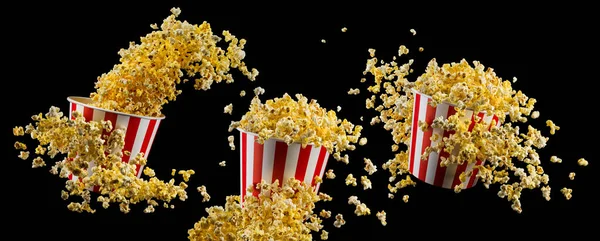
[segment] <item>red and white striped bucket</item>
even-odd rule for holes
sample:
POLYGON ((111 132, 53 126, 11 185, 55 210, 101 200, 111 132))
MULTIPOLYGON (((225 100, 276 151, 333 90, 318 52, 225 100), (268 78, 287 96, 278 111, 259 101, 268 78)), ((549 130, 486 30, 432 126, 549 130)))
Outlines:
MULTIPOLYGON (((484 161, 478 160, 474 163, 465 163, 461 165, 455 164, 448 165, 445 167, 440 167, 441 157, 448 157, 451 155, 442 149, 441 154, 436 152, 431 152, 427 160, 421 160, 422 155, 427 147, 437 145, 443 137, 447 137, 455 132, 453 131, 446 131, 440 128, 435 128, 429 127, 424 133, 419 126, 419 121, 424 121, 430 125, 436 117, 441 116, 448 118, 456 113, 454 106, 447 103, 441 103, 434 107, 429 104, 432 100, 431 97, 413 90, 415 95, 414 98, 413 115, 408 167, 411 174, 420 180, 432 185, 449 189, 453 188, 457 185, 461 184, 460 177, 460 173, 472 171, 472 174, 467 176, 465 188, 473 187, 477 182, 477 177, 478 169, 473 169, 475 165, 481 165, 484 161), (434 133, 440 136, 439 140, 433 141, 429 140, 434 133)), ((471 131, 475 125, 475 116, 479 116, 479 121, 491 125, 493 119, 499 126, 498 117, 495 115, 488 115, 484 112, 480 112, 475 115, 472 110, 466 110, 466 114, 463 119, 470 118, 471 120, 468 131, 471 131)))
MULTIPOLYGON (((159 126, 161 122, 165 117, 148 117, 107 110, 90 105, 91 99, 84 97, 67 97, 70 104, 69 118, 74 119, 72 112, 77 111, 84 117, 87 122, 92 121, 111 121, 113 129, 120 128, 125 130, 125 136, 123 152, 128 151, 130 156, 123 154, 122 161, 127 162, 139 153, 143 153, 146 158, 149 156, 150 150, 159 126)), ((137 177, 140 177, 143 170, 143 165, 137 165, 136 170, 137 177)), ((69 174, 69 179, 76 181, 79 177, 69 174)), ((91 174, 91 169, 95 163, 90 163, 87 174, 91 174)), ((111 133, 112 130, 103 132, 103 136, 111 133)), ((94 191, 98 191, 98 187, 94 187, 94 191)))
POLYGON ((250 185, 254 186, 264 180, 269 183, 279 180, 280 185, 286 180, 292 177, 305 183, 309 183, 315 188, 315 192, 319 190, 320 183, 316 183, 314 178, 318 176, 322 178, 327 164, 329 153, 324 146, 317 147, 309 144, 304 149, 300 143, 293 143, 289 145, 282 140, 276 139, 269 139, 260 144, 257 141, 257 134, 245 131, 238 128, 240 132, 240 159, 241 183, 240 188, 242 201, 246 196, 251 194, 257 196, 260 191, 256 190, 252 193, 246 191, 250 185))

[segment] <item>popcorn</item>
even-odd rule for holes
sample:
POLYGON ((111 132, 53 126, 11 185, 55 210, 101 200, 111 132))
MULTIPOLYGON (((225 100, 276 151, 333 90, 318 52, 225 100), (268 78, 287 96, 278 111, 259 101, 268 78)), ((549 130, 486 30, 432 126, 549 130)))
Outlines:
POLYGON ((265 93, 265 89, 261 87, 258 87, 253 90, 253 91, 255 95, 256 96, 263 95, 265 93))
POLYGON ((278 181, 272 184, 268 184, 263 181, 258 185, 261 189, 258 197, 252 196, 247 196, 242 207, 239 196, 227 196, 225 205, 206 208, 207 216, 201 218, 188 232, 188 240, 195 240, 312 240, 312 232, 319 233, 323 227, 321 218, 312 211, 319 199, 309 184, 290 178, 280 186, 278 181))
POLYGON ((181 12, 180 8, 172 8, 172 15, 167 17, 160 26, 155 24, 151 25, 153 31, 141 38, 139 43, 130 42, 129 48, 119 50, 120 63, 114 66, 112 70, 98 77, 95 87, 96 91, 90 94, 94 106, 105 109, 143 116, 160 117, 163 105, 171 101, 175 101, 177 97, 182 91, 178 88, 180 84, 188 82, 188 78, 181 80, 183 76, 194 78, 194 89, 199 90, 209 90, 213 84, 222 82, 233 83, 233 78, 229 70, 236 69, 253 82, 258 74, 256 69, 249 69, 243 61, 245 57, 244 47, 246 40, 237 38, 228 31, 223 31, 224 41, 228 46, 224 49, 217 46, 223 38, 213 34, 210 24, 205 22, 200 25, 195 25, 176 19, 181 12))
POLYGON ((358 197, 356 196, 350 196, 348 199, 348 204, 355 205, 361 204, 360 203, 360 201, 358 201, 358 197))
POLYGON ((356 88, 355 89, 351 88, 350 89, 347 93, 349 94, 347 95, 356 95, 360 94, 360 89, 356 88))
POLYGON ((532 112, 530 117, 533 119, 535 119, 539 118, 540 114, 540 112, 538 111, 534 111, 532 112))
POLYGON ((25 133, 23 127, 17 126, 18 127, 14 127, 13 130, 13 135, 16 136, 23 136, 25 133))
POLYGON ((228 139, 229 146, 232 151, 235 150, 235 137, 233 135, 229 135, 227 139, 228 139))
POLYGON ((149 177, 154 177, 156 175, 154 170, 148 167, 145 167, 143 171, 143 174, 149 177))
POLYGON ((153 213, 155 211, 154 206, 150 205, 146 207, 143 212, 146 213, 153 213))
POLYGON ((354 178, 352 174, 348 174, 348 175, 345 180, 345 183, 348 187, 349 185, 356 186, 357 186, 356 178, 354 178))
POLYGON ((210 201, 211 196, 207 193, 206 187, 203 185, 198 187, 197 186, 197 191, 200 192, 200 193, 203 198, 202 202, 206 202, 210 201))
POLYGON ((516 83, 517 81, 517 77, 513 77, 512 83, 516 83))
POLYGON ((28 159, 30 153, 28 152, 30 151, 20 151, 20 154, 18 156, 19 158, 24 160, 28 159))
POLYGON ((329 169, 326 173, 325 175, 327 179, 334 179, 336 176, 333 171, 333 169, 329 169))
POLYGON ((372 189, 372 184, 370 180, 369 180, 367 176, 361 176, 361 183, 363 186, 363 190, 372 189))
POLYGON ((337 106, 336 110, 338 111, 336 112, 340 112, 342 108, 341 106, 337 106))
POLYGON ((570 180, 574 180, 576 174, 574 172, 570 172, 569 174, 569 178, 570 180))
POLYGON ((564 195, 567 200, 570 200, 572 197, 572 189, 571 189, 564 187, 560 190, 563 195, 564 195))
POLYGON ((394 197, 394 194, 388 193, 388 198, 390 199, 394 199, 395 195, 394 197))
POLYGON ((233 104, 229 103, 231 104, 226 105, 224 108, 224 113, 226 114, 230 114, 231 116, 232 112, 233 104))
POLYGON ((333 225, 337 228, 341 228, 342 225, 345 225, 346 221, 344 219, 342 214, 337 214, 335 218, 336 218, 336 219, 333 225))
POLYGON ((14 148, 17 150, 26 150, 27 148, 27 146, 23 143, 17 141, 16 143, 15 141, 14 148))
POLYGON ((419 47, 418 51, 421 52, 425 51, 424 50, 424 48, 423 47, 419 47))
POLYGON ((369 175, 371 175, 377 171, 377 168, 372 162, 369 158, 364 158, 364 161, 365 165, 364 170, 368 172, 369 175))
POLYGON ((221 161, 220 163, 219 161, 219 166, 224 167, 226 166, 226 161, 221 161))
POLYGON ((332 197, 329 195, 325 193, 319 192, 318 195, 320 200, 323 201, 332 201, 332 197))
POLYGON ((588 165, 588 161, 583 158, 579 158, 577 162, 579 166, 583 166, 584 167, 588 165))
POLYGON ((328 240, 328 232, 324 230, 323 229, 320 236, 321 240, 328 240))
POLYGON ((342 32, 346 32, 347 30, 346 26, 345 28, 344 26, 341 30, 342 32))
POLYGON ((362 146, 366 145, 368 140, 366 139, 368 138, 362 137, 364 138, 360 138, 359 143, 360 146, 362 146))
POLYGON ((383 226, 386 226, 387 225, 386 218, 386 212, 382 210, 382 211, 376 213, 376 216, 383 226))
POLYGON ((247 93, 243 90, 241 91, 240 92, 240 97, 244 97, 246 94, 247 93))
POLYGON ((176 173, 176 169, 172 169, 171 172, 171 176, 174 176, 176 173))
POLYGON ((180 175, 182 175, 183 180, 186 182, 188 182, 190 177, 191 177, 191 175, 195 174, 195 171, 193 170, 181 170, 177 173, 180 175))
POLYGON ((557 157, 558 156, 551 156, 550 161, 553 163, 562 163, 562 159, 557 157))
POLYGON ((326 43, 326 40, 325 39, 321 39, 321 43, 326 43))
POLYGON ((409 195, 404 195, 402 198, 402 199, 406 204, 409 200, 409 195))
POLYGON ((32 168, 37 168, 46 166, 45 162, 44 161, 41 157, 37 156, 39 157, 34 158, 32 162, 32 168))
POLYGON ((321 216, 321 217, 326 219, 331 217, 331 211, 329 211, 322 209, 320 213, 319 212, 319 216, 321 216))
POLYGON ((543 192, 542 193, 543 197, 548 201, 550 201, 551 197, 550 198, 551 191, 551 187, 549 186, 544 186, 539 189, 543 192))
POLYGON ((547 119, 546 124, 550 129, 550 134, 553 135, 555 134, 556 130, 560 130, 560 127, 554 124, 553 121, 549 120, 548 121, 547 119))
POLYGON ((410 33, 411 32, 413 36, 416 35, 416 30, 414 29, 410 29, 410 33))

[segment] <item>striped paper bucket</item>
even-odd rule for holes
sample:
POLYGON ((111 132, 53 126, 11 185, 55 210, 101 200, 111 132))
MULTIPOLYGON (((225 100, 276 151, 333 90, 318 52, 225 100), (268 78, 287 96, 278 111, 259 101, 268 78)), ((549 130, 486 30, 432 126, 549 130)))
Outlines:
MULTIPOLYGON (((92 99, 84 97, 67 97, 70 104, 69 118, 74 119, 72 113, 76 111, 80 113, 87 121, 111 121, 113 129, 120 128, 125 129, 125 142, 123 152, 128 151, 130 155, 123 155, 122 162, 128 162, 130 158, 134 158, 138 153, 144 153, 146 158, 149 156, 150 150, 159 126, 161 122, 165 117, 146 117, 107 110, 89 105, 92 99)), ((137 165, 136 170, 136 175, 140 177, 143 169, 143 165, 137 165)), ((69 173, 69 179, 76 181, 78 177, 69 173)), ((90 162, 89 173, 94 164, 90 162)), ((102 134, 109 134, 113 131, 109 131, 102 134)), ((94 187, 94 191, 98 191, 98 187, 94 187)))
POLYGON ((247 194, 257 196, 260 191, 256 190, 252 193, 246 191, 250 184, 254 186, 264 180, 269 183, 279 180, 280 185, 283 181, 292 177, 305 183, 310 183, 315 188, 315 192, 319 190, 320 183, 315 183, 315 176, 323 177, 329 155, 329 153, 324 146, 316 147, 313 145, 307 145, 304 149, 300 143, 293 143, 289 145, 282 140, 276 139, 268 139, 262 145, 257 142, 257 135, 253 133, 238 129, 240 132, 240 155, 241 183, 240 188, 242 201, 247 194))
MULTIPOLYGON (((413 115, 408 167, 411 174, 420 180, 432 185, 449 189, 453 188, 457 185, 461 184, 460 177, 460 173, 472 171, 472 174, 467 176, 464 188, 469 188, 474 186, 477 182, 477 177, 478 169, 474 169, 474 165, 481 165, 482 161, 478 160, 474 163, 465 163, 461 165, 453 164, 441 167, 441 157, 448 157, 451 155, 442 149, 441 154, 436 152, 431 152, 427 160, 421 160, 422 155, 427 147, 436 145, 440 142, 442 138, 435 141, 431 141, 431 136, 436 134, 441 137, 447 137, 455 132, 453 131, 446 131, 440 128, 434 128, 430 127, 424 132, 419 127, 419 121, 424 121, 430 125, 436 117, 441 116, 448 118, 456 113, 454 106, 447 103, 441 103, 434 107, 429 104, 432 100, 431 97, 413 90, 415 96, 413 110, 413 115)), ((489 125, 489 130, 493 119, 499 125, 497 115, 487 115, 483 112, 473 114, 472 110, 467 110, 463 119, 469 118, 471 120, 468 131, 471 131, 475 125, 475 116, 479 117, 479 121, 489 125)))

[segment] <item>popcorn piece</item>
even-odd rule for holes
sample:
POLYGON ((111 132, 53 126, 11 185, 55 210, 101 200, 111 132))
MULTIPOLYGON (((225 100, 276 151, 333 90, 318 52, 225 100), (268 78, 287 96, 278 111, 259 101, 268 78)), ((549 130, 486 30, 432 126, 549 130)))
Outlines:
POLYGON ((337 214, 335 218, 336 218, 335 222, 334 223, 334 227, 339 228, 341 228, 341 226, 345 225, 346 221, 344 219, 342 214, 337 214))
POLYGON ((30 151, 20 151, 20 154, 18 156, 19 158, 24 160, 28 159, 30 153, 28 152, 30 151))
POLYGON ((151 29, 156 30, 158 30, 159 29, 156 23, 150 25, 151 29))
POLYGON ((176 169, 172 169, 171 172, 171 176, 174 176, 176 173, 176 169))
POLYGON ((229 103, 231 104, 226 105, 224 108, 224 113, 226 114, 230 114, 231 116, 232 112, 233 104, 229 103))
POLYGON ((388 198, 390 199, 394 199, 394 194, 388 193, 388 198))
POLYGON ((371 48, 369 48, 368 51, 370 55, 370 57, 373 57, 371 58, 375 57, 375 54, 376 50, 371 48))
POLYGON ((32 168, 37 168, 46 166, 46 164, 42 158, 38 156, 39 157, 34 158, 32 162, 32 168))
POLYGON ((345 28, 344 26, 341 30, 342 32, 346 32, 347 30, 346 26, 345 28))
POLYGON ((185 182, 188 182, 190 177, 195 174, 195 171, 194 170, 190 170, 184 171, 185 170, 180 170, 178 173, 180 176, 181 174, 185 182))
POLYGON ((332 201, 332 197, 325 193, 320 192, 319 191, 318 196, 321 201, 332 201))
POLYGON ((424 48, 423 47, 419 47, 418 51, 421 52, 425 51, 424 50, 424 48))
POLYGON ((326 40, 325 39, 321 39, 321 43, 326 43, 326 40))
POLYGON ((517 81, 517 77, 513 77, 512 83, 516 83, 517 81))
POLYGON ((570 172, 569 174, 569 178, 570 180, 574 180, 576 174, 574 172, 570 172))
POLYGON ((341 106, 337 106, 337 112, 340 112, 342 108, 341 106))
POLYGON ((206 187, 203 185, 198 187, 197 186, 197 191, 200 192, 200 193, 203 198, 202 202, 206 202, 210 201, 211 196, 207 193, 206 187))
POLYGON ((243 90, 241 90, 240 93, 240 97, 244 97, 246 94, 247 93, 243 90))
POLYGON ((562 159, 557 157, 558 156, 551 156, 550 161, 553 163, 562 163, 562 159))
POLYGON ((259 87, 255 88, 253 92, 254 92, 255 96, 263 95, 265 93, 265 89, 262 88, 262 87, 259 87))
POLYGON ((220 163, 219 161, 219 166, 224 167, 226 166, 226 161, 221 161, 220 163))
POLYGON ((409 200, 409 195, 404 195, 402 199, 406 204, 409 200))
POLYGON ((410 29, 410 33, 411 32, 413 36, 416 35, 416 30, 414 29, 410 29))
POLYGON ((366 139, 368 138, 362 137, 364 138, 360 138, 359 143, 360 146, 362 146, 366 145, 368 140, 366 139))
POLYGON ((548 121, 547 119, 546 124, 550 129, 550 134, 553 135, 555 134, 556 130, 560 130, 560 127, 554 124, 553 121, 549 120, 548 121))
POLYGON ((369 158, 364 158, 364 161, 365 165, 364 170, 368 172, 369 175, 371 175, 377 171, 377 168, 372 162, 369 158))
POLYGON ((387 225, 386 218, 386 212, 382 210, 382 211, 376 213, 376 216, 383 226, 386 226, 387 225))
POLYGON ((233 135, 229 135, 227 139, 228 139, 229 146, 232 151, 235 150, 235 137, 233 135))
POLYGON ((15 141, 14 148, 17 150, 26 150, 27 148, 27 146, 23 143, 17 141, 16 143, 15 141))
POLYGON ((145 167, 143 171, 143 174, 149 177, 154 177, 156 175, 154 170, 148 167, 145 167))
POLYGON ((329 169, 326 173, 325 175, 327 179, 334 179, 336 176, 333 171, 333 169, 329 169))
POLYGON ((356 95, 360 94, 360 89, 356 88, 355 89, 351 88, 350 89, 347 93, 349 94, 347 95, 356 95))
POLYGON ((552 200, 551 199, 550 195, 551 193, 551 187, 549 186, 544 186, 539 189, 543 192, 542 193, 543 197, 548 201, 552 200))
POLYGON ((331 217, 331 211, 329 211, 322 209, 320 213, 319 212, 319 216, 321 216, 321 217, 326 219, 331 217))
POLYGON ((361 176, 361 183, 363 186, 363 190, 372 189, 372 184, 370 180, 369 180, 367 176, 361 176))
POLYGON ((361 203, 362 202, 358 201, 358 197, 356 196, 350 196, 348 199, 348 204, 355 205, 357 205, 361 203))
POLYGON ((572 189, 571 189, 564 187, 560 190, 563 195, 564 195, 567 200, 570 200, 572 197, 572 189))
POLYGON ((366 82, 366 78, 361 78, 360 81, 361 83, 365 83, 366 82))
POLYGON ((324 230, 322 230, 320 237, 321 240, 328 240, 328 232, 324 230))
POLYGON ((16 136, 23 136, 25 133, 23 127, 19 126, 15 127, 13 129, 13 135, 16 136))
POLYGON ((540 112, 538 111, 534 111, 532 112, 530 117, 533 119, 535 119, 539 118, 540 114, 540 112))
POLYGON ((318 183, 316 184, 321 183, 323 182, 323 181, 321 177, 319 176, 315 176, 314 179, 315 183, 318 183))
POLYGON ((146 213, 153 213, 155 211, 154 206, 150 205, 146 207, 143 212, 146 213))
POLYGON ((584 167, 588 165, 588 161, 583 158, 579 158, 577 162, 579 166, 583 166, 584 167))
POLYGON ((360 203, 356 205, 355 214, 358 216, 363 216, 370 215, 371 213, 369 208, 364 203, 360 203))
POLYGON ((345 183, 348 187, 349 185, 356 186, 357 186, 356 178, 354 178, 352 174, 348 174, 348 175, 345 180, 345 183))

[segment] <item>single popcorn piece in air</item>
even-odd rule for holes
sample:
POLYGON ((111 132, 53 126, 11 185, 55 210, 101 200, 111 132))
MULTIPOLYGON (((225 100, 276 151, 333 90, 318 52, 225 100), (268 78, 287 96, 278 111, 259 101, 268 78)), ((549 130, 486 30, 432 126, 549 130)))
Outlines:
POLYGON ((569 178, 570 180, 574 180, 576 173, 574 172, 570 172, 569 174, 569 178))
POLYGON ((560 127, 554 124, 553 121, 549 120, 548 121, 547 119, 546 124, 550 129, 550 134, 553 135, 554 135, 557 130, 560 130, 560 127))
POLYGON ((409 195, 404 195, 402 198, 402 199, 406 204, 409 200, 409 195))
POLYGON ((349 88, 351 89, 347 92, 349 96, 350 95, 356 95, 360 94, 360 89, 358 88, 352 89, 354 88, 349 88))
POLYGON ((323 208, 319 214, 319 216, 321 216, 323 218, 327 219, 331 217, 331 211, 328 211, 324 209, 323 208))
POLYGON ((352 185, 353 186, 357 186, 357 182, 356 178, 354 178, 352 174, 348 174, 348 175, 345 180, 345 184, 348 186, 352 185))
POLYGON ((364 170, 367 171, 368 174, 371 175, 377 171, 377 168, 372 162, 369 158, 364 158, 364 161, 365 165, 364 170))
POLYGON ((530 117, 533 119, 535 119, 539 118, 540 114, 540 112, 538 111, 534 111, 532 112, 530 117))
POLYGON ((221 161, 220 163, 219 161, 219 166, 224 167, 226 166, 226 161, 221 161))
POLYGON ((361 176, 361 183, 363 186, 363 190, 372 189, 372 184, 370 180, 369 180, 367 176, 361 176))
POLYGON ((321 43, 326 43, 326 40, 325 39, 321 39, 321 43))
POLYGON ((229 146, 232 151, 235 150, 235 137, 232 135, 231 135, 227 137, 229 146))
POLYGON ((18 127, 14 127, 13 130, 13 135, 16 136, 23 136, 25 133, 23 127, 17 126, 18 127))
POLYGON ((418 51, 421 52, 425 51, 424 50, 424 48, 423 47, 419 47, 418 51))
POLYGON ((555 163, 562 163, 562 159, 557 157, 558 156, 551 156, 550 161, 550 162, 555 163))
POLYGON ((231 104, 229 104, 224 107, 224 113, 226 114, 230 114, 230 115, 232 114, 233 104, 229 103, 231 104))
POLYGON ((325 175, 327 179, 334 179, 336 176, 333 171, 333 169, 329 169, 326 173, 325 175))
POLYGON ((570 200, 572 197, 572 189, 570 189, 568 188, 564 187, 560 190, 561 192, 564 196, 567 199, 565 200, 570 200))
POLYGON ((337 219, 334 222, 334 227, 339 228, 341 228, 341 226, 345 225, 346 221, 344 219, 342 214, 337 214, 335 218, 337 219))
POLYGON ((414 29, 410 29, 410 33, 411 32, 413 36, 416 35, 416 30, 414 29))
POLYGON ((344 27, 340 30, 343 32, 347 32, 347 28, 345 27, 344 27))
POLYGON ((387 225, 386 218, 386 212, 383 210, 378 212, 377 211, 376 216, 383 226, 386 226, 387 225))
POLYGON ((329 234, 326 230, 322 230, 321 232, 320 239, 323 240, 328 240, 328 234, 329 234))
POLYGON ((583 158, 579 158, 577 162, 579 166, 583 166, 584 167, 588 165, 588 161, 583 158))
POLYGON ((244 97, 246 95, 246 91, 242 90, 240 92, 240 97, 244 97))
POLYGON ((253 92, 254 92, 255 96, 263 95, 265 93, 265 89, 261 87, 256 87, 258 88, 255 88, 253 92))
POLYGON ((364 138, 360 138, 359 143, 360 146, 362 146, 366 145, 368 140, 367 139, 366 137, 362 137, 364 138))

